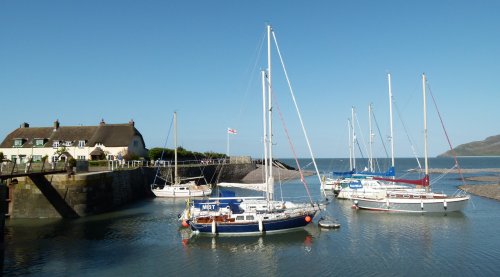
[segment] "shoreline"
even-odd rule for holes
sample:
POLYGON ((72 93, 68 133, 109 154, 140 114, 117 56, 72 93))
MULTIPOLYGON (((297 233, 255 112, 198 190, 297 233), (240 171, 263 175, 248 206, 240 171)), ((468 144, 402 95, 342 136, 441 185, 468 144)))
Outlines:
MULTIPOLYGON (((293 170, 281 168, 273 166, 273 176, 275 180, 281 180, 286 181, 296 179, 300 179, 300 172, 297 170, 293 170)), ((248 173, 241 181, 248 184, 255 183, 264 182, 264 170, 263 166, 258 164, 257 168, 248 173)), ((303 171, 303 177, 314 175, 315 173, 312 171, 303 171)))

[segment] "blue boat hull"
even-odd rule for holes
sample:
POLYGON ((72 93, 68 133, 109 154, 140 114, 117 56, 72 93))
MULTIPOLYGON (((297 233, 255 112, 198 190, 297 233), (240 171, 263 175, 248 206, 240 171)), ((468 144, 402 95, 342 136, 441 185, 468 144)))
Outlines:
POLYGON ((212 223, 197 224, 193 222, 189 222, 192 230, 201 234, 235 235, 258 235, 264 233, 271 233, 291 231, 292 230, 302 228, 311 222, 315 214, 316 213, 312 213, 285 219, 264 221, 263 222, 263 232, 259 231, 259 222, 241 223, 236 223, 232 222, 228 223, 218 222, 215 227, 215 233, 212 232, 212 223), (308 215, 311 219, 309 222, 305 220, 308 215))

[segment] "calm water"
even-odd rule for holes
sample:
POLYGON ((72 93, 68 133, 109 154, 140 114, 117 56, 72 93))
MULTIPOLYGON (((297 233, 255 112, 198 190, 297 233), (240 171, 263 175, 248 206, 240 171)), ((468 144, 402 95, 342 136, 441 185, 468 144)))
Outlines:
MULTIPOLYGON (((121 211, 74 220, 55 220, 49 219, 27 220, 16 219, 7 221, 2 274, 11 276, 20 275, 53 276, 156 276, 188 276, 326 276, 339 275, 358 276, 362 275, 389 276, 500 276, 500 202, 473 196, 465 212, 445 215, 421 215, 393 214, 352 210, 350 201, 335 200, 327 207, 327 213, 337 219, 341 226, 339 230, 323 230, 312 224, 302 231, 259 237, 191 237, 188 231, 179 227, 177 215, 184 207, 184 201, 179 199, 149 199, 132 204, 121 211)), ((463 168, 485 168, 500 167, 500 158, 469 158, 460 160, 463 168)), ((298 199, 306 194, 301 183, 295 181, 283 184, 283 196, 298 199)), ((447 175, 433 188, 447 192, 454 192, 459 182, 456 175, 447 175)), ((321 171, 344 170, 348 161, 322 159, 317 162, 321 171)), ((397 159, 398 176, 402 174, 409 168, 417 167, 415 161, 410 159, 397 159)), ((454 164, 451 159, 431 159, 430 167, 449 168, 454 164)), ((307 178, 313 198, 320 198, 317 178, 313 176, 307 178)), ((238 190, 239 194, 256 194, 243 190, 238 190)), ((433 175, 430 179, 436 179, 441 176, 433 175)))

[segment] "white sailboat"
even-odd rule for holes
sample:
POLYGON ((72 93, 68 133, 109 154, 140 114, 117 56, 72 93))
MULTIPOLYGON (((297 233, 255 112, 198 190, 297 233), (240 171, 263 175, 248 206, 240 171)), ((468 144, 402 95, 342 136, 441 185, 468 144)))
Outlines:
POLYGON ((181 179, 179 173, 178 169, 177 150, 177 114, 178 113, 174 112, 174 177, 174 183, 169 185, 166 181, 163 187, 159 187, 155 184, 153 184, 151 189, 155 196, 160 197, 199 197, 208 196, 212 193, 212 189, 210 185, 198 185, 195 180, 203 178, 203 176, 197 177, 187 178, 181 179))
MULTIPOLYGON (((406 185, 398 184, 391 182, 386 182, 373 177, 382 177, 386 178, 395 176, 394 148, 393 135, 392 97, 391 81, 390 74, 388 74, 389 101, 390 121, 391 162, 391 167, 385 172, 374 172, 372 148, 373 138, 371 125, 372 111, 372 104, 369 105, 369 129, 370 137, 369 143, 370 147, 369 154, 369 167, 368 171, 362 172, 355 172, 355 161, 350 161, 351 167, 351 172, 342 172, 343 176, 332 180, 330 187, 334 192, 338 199, 351 199, 354 197, 373 197, 380 194, 381 191, 394 190, 404 190, 413 189, 406 185)), ((354 150, 355 138, 354 125, 349 122, 349 140, 350 158, 355 157, 354 150)), ((352 122, 354 122, 355 118, 354 108, 352 108, 352 122)))
POLYGON ((312 202, 298 203, 281 200, 274 200, 274 183, 272 162, 272 112, 271 57, 271 36, 276 40, 271 26, 267 26, 268 60, 267 70, 261 72, 262 81, 263 111, 264 155, 266 198, 256 197, 238 197, 233 194, 215 198, 210 198, 205 201, 193 201, 189 203, 181 217, 184 226, 189 226, 195 233, 218 235, 258 235, 266 233, 282 232, 301 228, 310 223, 314 217, 320 210, 320 205, 312 202))
POLYGON ((391 190, 381 191, 377 194, 373 196, 353 197, 354 204, 357 208, 375 210, 401 212, 415 212, 419 213, 438 212, 450 212, 463 210, 467 203, 470 197, 464 193, 450 196, 442 193, 435 193, 430 191, 429 184, 427 134, 426 89, 426 84, 425 73, 422 76, 423 95, 424 109, 424 146, 425 174, 424 178, 419 180, 412 180, 390 179, 378 178, 376 179, 394 182, 400 182, 423 186, 425 190, 418 189, 401 191, 399 190, 391 190))

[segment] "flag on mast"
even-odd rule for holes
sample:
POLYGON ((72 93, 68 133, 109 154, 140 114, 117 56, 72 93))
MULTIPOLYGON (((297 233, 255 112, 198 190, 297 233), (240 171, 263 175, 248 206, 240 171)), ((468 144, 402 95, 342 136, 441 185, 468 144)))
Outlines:
POLYGON ((233 135, 237 134, 237 130, 230 128, 227 129, 228 134, 235 134, 233 135))

